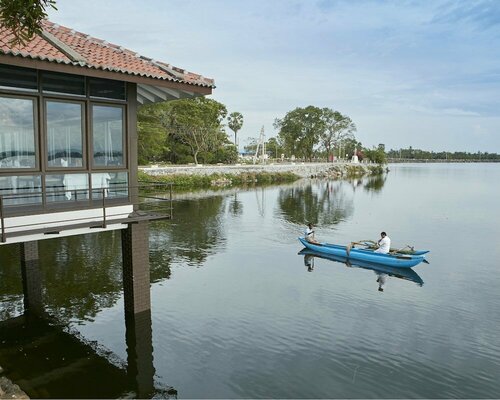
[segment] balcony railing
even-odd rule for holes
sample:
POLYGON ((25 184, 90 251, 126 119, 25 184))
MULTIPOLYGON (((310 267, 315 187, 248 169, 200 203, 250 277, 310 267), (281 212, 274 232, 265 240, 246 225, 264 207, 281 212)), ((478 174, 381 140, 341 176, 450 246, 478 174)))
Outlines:
POLYGON ((146 220, 173 219, 172 183, 155 183, 134 186, 121 185, 117 187, 108 188, 88 189, 54 190, 0 195, 0 242, 5 243, 8 238, 36 234, 43 234, 47 235, 56 234, 66 230, 84 228, 100 228, 105 229, 111 224, 126 224, 146 220), (68 213, 82 211, 93 209, 94 213, 88 215, 68 218, 68 213), (28 221, 24 217, 36 216, 45 215, 44 221, 40 222, 35 219, 28 221), (126 211, 120 206, 129 206, 126 211), (132 205, 133 212, 129 212, 132 205))

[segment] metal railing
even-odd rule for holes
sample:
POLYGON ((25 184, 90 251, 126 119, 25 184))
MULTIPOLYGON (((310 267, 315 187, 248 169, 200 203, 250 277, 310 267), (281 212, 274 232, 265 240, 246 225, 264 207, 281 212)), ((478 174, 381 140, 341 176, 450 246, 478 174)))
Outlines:
POLYGON ((149 183, 134 186, 122 185, 105 188, 91 188, 56 190, 42 190, 34 192, 14 193, 0 195, 0 242, 6 243, 8 234, 7 230, 18 229, 15 233, 59 233, 58 229, 63 230, 72 229, 76 227, 107 228, 110 223, 130 223, 138 220, 173 219, 173 206, 172 183, 149 183), (48 222, 36 222, 25 224, 5 226, 6 219, 25 216, 56 213, 62 212, 88 210, 98 209, 102 210, 100 222, 95 220, 96 216, 88 216, 80 218, 65 219, 61 221, 55 220, 48 222), (133 206, 133 213, 117 213, 111 214, 107 212, 111 207, 126 206, 133 206), (59 222, 65 222, 59 227, 41 227, 48 224, 55 224, 59 222), (157 195, 161 192, 161 197, 157 195))

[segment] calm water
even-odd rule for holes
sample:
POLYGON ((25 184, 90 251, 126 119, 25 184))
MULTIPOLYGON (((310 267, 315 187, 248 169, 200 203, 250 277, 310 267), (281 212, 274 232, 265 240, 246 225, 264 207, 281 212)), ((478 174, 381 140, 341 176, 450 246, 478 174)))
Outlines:
MULTIPOLYGON (((500 185, 500 164, 466 165, 392 165, 385 178, 352 182, 305 180, 292 185, 215 193, 198 193, 194 199, 183 198, 176 201, 173 222, 152 223, 150 235, 152 295, 152 340, 157 396, 166 395, 160 390, 172 386, 180 398, 499 398, 500 394, 500 245, 500 185), (383 292, 379 292, 374 271, 317 258, 309 272, 296 237, 302 234, 306 220, 317 222, 316 235, 320 240, 341 243, 362 239, 377 239, 381 230, 387 231, 395 248, 411 244, 430 251, 428 264, 415 266, 413 280, 389 276, 383 292)), ((116 365, 128 361, 121 284, 120 235, 109 233, 40 242, 40 248, 47 309, 66 329, 79 332, 83 341, 95 344, 116 365)), ((21 278, 14 248, 0 248, 0 318, 5 321, 23 313, 21 278)), ((8 365, 16 350, 0 350, 0 366, 8 365)), ((37 355, 27 349, 25 369, 35 363, 37 355)), ((105 397, 107 393, 96 387, 86 396, 105 397)), ((49 397, 61 394, 48 388, 37 395, 49 397)), ((78 397, 82 392, 70 387, 64 395, 78 397)))

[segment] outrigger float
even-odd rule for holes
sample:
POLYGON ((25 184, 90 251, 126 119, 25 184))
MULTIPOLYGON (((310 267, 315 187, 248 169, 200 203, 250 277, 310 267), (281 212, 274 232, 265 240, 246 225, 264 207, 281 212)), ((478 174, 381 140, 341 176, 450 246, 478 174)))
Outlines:
POLYGON ((299 236, 299 240, 306 248, 319 253, 328 254, 354 260, 358 260, 398 268, 411 268, 422 262, 426 262, 424 255, 430 251, 424 250, 402 250, 400 251, 394 250, 387 254, 376 253, 368 241, 360 242, 355 242, 349 246, 340 245, 325 243, 311 243, 299 236), (366 246, 363 248, 354 248, 356 244, 366 246))

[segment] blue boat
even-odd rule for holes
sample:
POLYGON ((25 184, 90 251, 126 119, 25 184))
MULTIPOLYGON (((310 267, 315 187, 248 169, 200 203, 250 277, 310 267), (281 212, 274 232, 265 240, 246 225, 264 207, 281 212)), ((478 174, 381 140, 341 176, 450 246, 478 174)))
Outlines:
POLYGON ((385 265, 372 263, 364 261, 348 259, 349 258, 319 252, 304 248, 297 255, 310 256, 344 264, 350 267, 355 267, 373 271, 378 274, 384 274, 401 279, 414 282, 422 287, 424 283, 421 277, 411 268, 404 268, 390 267, 385 265))
POLYGON ((349 252, 346 246, 324 243, 311 243, 299 236, 299 241, 307 248, 316 252, 338 256, 353 260, 358 260, 399 268, 412 268, 425 260, 425 256, 422 254, 417 255, 403 254, 385 254, 377 253, 370 249, 365 249, 351 248, 349 252))

